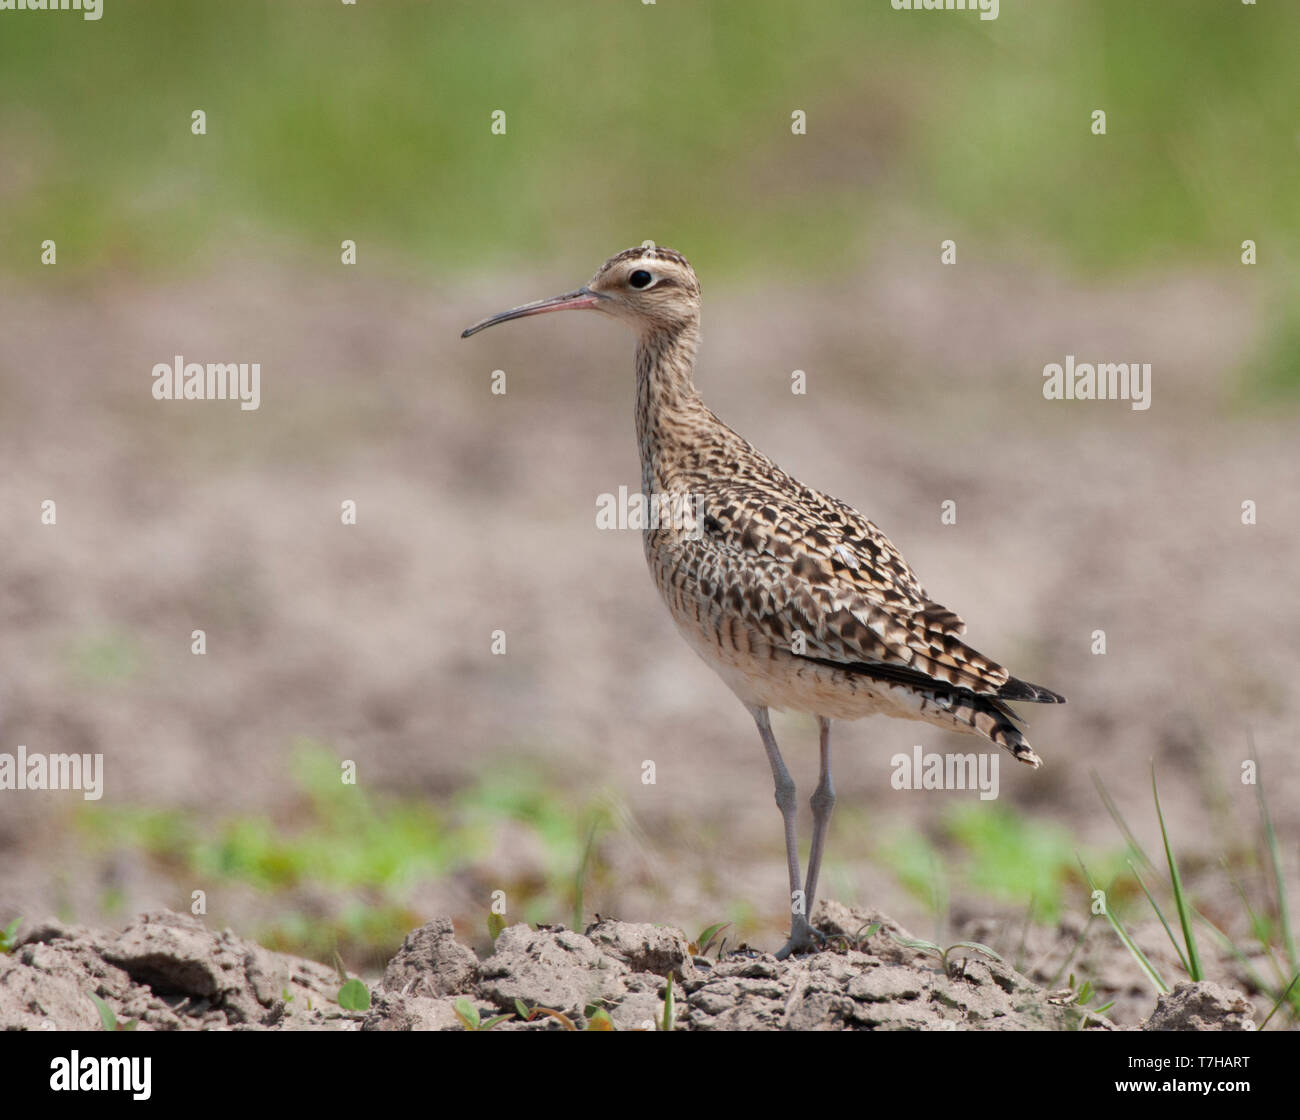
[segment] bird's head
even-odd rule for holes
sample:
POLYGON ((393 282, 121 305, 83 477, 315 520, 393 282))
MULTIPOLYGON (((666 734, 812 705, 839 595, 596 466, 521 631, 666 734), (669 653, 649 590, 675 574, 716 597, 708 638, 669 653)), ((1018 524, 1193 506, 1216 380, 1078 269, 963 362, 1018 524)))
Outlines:
POLYGON ((587 286, 565 294, 516 307, 488 318, 463 331, 461 337, 468 337, 486 328, 508 320, 560 310, 595 310, 623 319, 641 336, 678 332, 693 326, 698 320, 700 309, 700 286, 691 265, 680 253, 661 247, 637 247, 619 252, 599 268, 587 286))

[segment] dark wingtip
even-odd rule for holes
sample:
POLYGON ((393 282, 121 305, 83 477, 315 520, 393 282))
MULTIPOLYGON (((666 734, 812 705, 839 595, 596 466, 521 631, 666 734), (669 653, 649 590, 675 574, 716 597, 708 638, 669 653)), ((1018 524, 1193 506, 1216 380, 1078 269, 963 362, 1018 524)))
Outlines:
POLYGON ((1065 697, 1046 688, 1012 678, 996 693, 999 699, 1024 702, 1063 704, 1067 702, 1065 697))

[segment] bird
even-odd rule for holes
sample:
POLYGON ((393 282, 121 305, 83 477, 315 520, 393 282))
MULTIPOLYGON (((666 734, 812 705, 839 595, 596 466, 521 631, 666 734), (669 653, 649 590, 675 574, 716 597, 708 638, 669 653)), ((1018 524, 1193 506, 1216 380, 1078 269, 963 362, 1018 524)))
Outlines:
POLYGON ((508 321, 565 310, 590 311, 620 320, 635 332, 635 421, 644 496, 666 515, 649 518, 642 537, 649 570, 679 632, 746 707, 755 721, 773 776, 775 799, 782 816, 791 904, 790 935, 775 957, 815 951, 825 939, 810 923, 835 795, 831 766, 830 725, 882 713, 984 738, 1033 768, 1041 765, 1008 702, 1064 703, 1063 695, 1021 680, 962 640, 967 625, 957 613, 932 600, 900 552, 879 528, 847 503, 798 482, 718 418, 702 400, 693 378, 700 337, 701 286, 685 255, 648 242, 610 257, 583 288, 500 312, 462 331, 462 339, 508 321), (796 825, 797 791, 772 730, 770 711, 798 711, 815 717, 819 726, 820 777, 810 799, 813 826, 806 877, 801 880, 796 825))

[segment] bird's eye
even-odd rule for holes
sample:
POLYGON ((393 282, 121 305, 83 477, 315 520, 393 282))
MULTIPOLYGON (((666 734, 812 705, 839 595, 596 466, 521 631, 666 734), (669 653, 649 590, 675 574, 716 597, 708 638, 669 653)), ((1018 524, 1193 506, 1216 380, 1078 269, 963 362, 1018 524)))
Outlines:
POLYGON ((653 279, 651 273, 645 270, 636 270, 629 275, 628 282, 633 289, 643 289, 649 286, 653 279))

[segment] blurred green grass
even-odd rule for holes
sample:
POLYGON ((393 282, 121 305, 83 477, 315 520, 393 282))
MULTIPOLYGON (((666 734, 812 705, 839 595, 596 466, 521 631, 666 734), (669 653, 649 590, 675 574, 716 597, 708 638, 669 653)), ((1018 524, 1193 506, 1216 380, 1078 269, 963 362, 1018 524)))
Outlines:
MULTIPOLYGON (((1078 896, 1083 881, 1078 869, 1078 839, 1067 829, 1047 820, 1032 818, 1004 805, 952 805, 938 820, 934 837, 906 829, 884 836, 875 849, 876 862, 893 870, 901 885, 943 919, 951 884, 960 884, 962 891, 1029 912, 1035 921, 1054 923, 1078 896)), ((1086 857, 1108 883, 1124 869, 1124 851, 1118 846, 1106 851, 1089 850, 1086 857)))
POLYGON ((63 266, 179 270, 202 251, 249 239, 283 240, 333 263, 342 239, 446 271, 558 253, 587 268, 610 248, 646 238, 687 245, 719 274, 757 268, 848 269, 899 214, 921 213, 945 235, 975 238, 984 253, 1031 243, 1084 269, 1108 271, 1161 262, 1234 262, 1245 236, 1267 245, 1261 260, 1293 260, 1299 223, 1294 51, 1300 8, 1188 0, 1176 4, 1003 2, 997 22, 962 13, 894 12, 885 1, 816 0, 795 10, 777 0, 672 4, 307 3, 237 0, 219 5, 115 0, 96 24, 71 14, 5 13, 0 41, 2 267, 28 272, 43 237, 57 238, 63 266), (1107 110, 1108 136, 1090 135, 1089 113, 1107 110), (808 135, 791 136, 790 112, 808 111, 808 135), (207 111, 208 135, 190 135, 192 109, 207 111), (489 114, 506 110, 508 134, 490 135, 489 114))
MULTIPOLYGON (((526 762, 490 771, 436 808, 427 799, 378 794, 340 780, 340 759, 325 745, 304 738, 290 751, 294 797, 275 819, 260 813, 233 813, 214 818, 176 808, 145 805, 96 805, 77 814, 86 860, 109 858, 119 850, 141 853, 178 882, 201 887, 219 910, 222 888, 240 883, 265 895, 272 915, 257 933, 264 945, 326 960, 339 947, 382 966, 408 931, 424 921, 411 899, 411 889, 421 882, 468 875, 490 856, 505 823, 513 823, 538 857, 536 873, 528 863, 518 872, 501 872, 491 890, 504 890, 510 902, 510 921, 566 921, 588 882, 601 882, 606 870, 597 858, 586 868, 588 851, 619 817, 604 797, 575 805, 574 795, 557 789, 526 762), (328 914, 317 913, 320 891, 337 901, 328 914)), ((120 892, 100 899, 105 912, 113 913, 121 904, 120 892)), ((484 888, 482 912, 486 919, 491 892, 484 888)))
MULTIPOLYGON (((521 843, 533 854, 511 869, 494 865, 491 885, 477 884, 485 924, 492 890, 506 891, 510 922, 567 922, 579 929, 592 916, 583 895, 617 889, 599 848, 602 837, 630 828, 627 812, 605 795, 583 798, 556 787, 526 760, 491 770, 437 808, 424 799, 366 792, 365 788, 340 782, 340 763, 333 750, 305 739, 292 750, 291 772, 297 793, 275 819, 249 812, 207 817, 176 808, 100 804, 78 815, 86 859, 110 859, 116 851, 140 852, 188 890, 199 884, 219 910, 223 888, 240 883, 266 895, 270 915, 256 936, 271 947, 328 960, 336 948, 377 965, 387 960, 408 930, 422 922, 411 891, 422 882, 457 877, 471 881, 503 842, 516 851, 521 843), (322 897, 333 898, 328 914, 319 911, 322 897)), ((875 843, 871 858, 942 917, 950 884, 1019 909, 1030 908, 1036 921, 1055 921, 1080 886, 1075 841, 1066 829, 1001 806, 954 806, 942 816, 935 840, 906 829, 875 843)), ((761 928, 750 903, 720 890, 737 936, 761 928)), ((1122 850, 1089 855, 1108 877, 1124 868, 1122 850)), ((108 913, 122 900, 106 896, 101 902, 108 913)))

